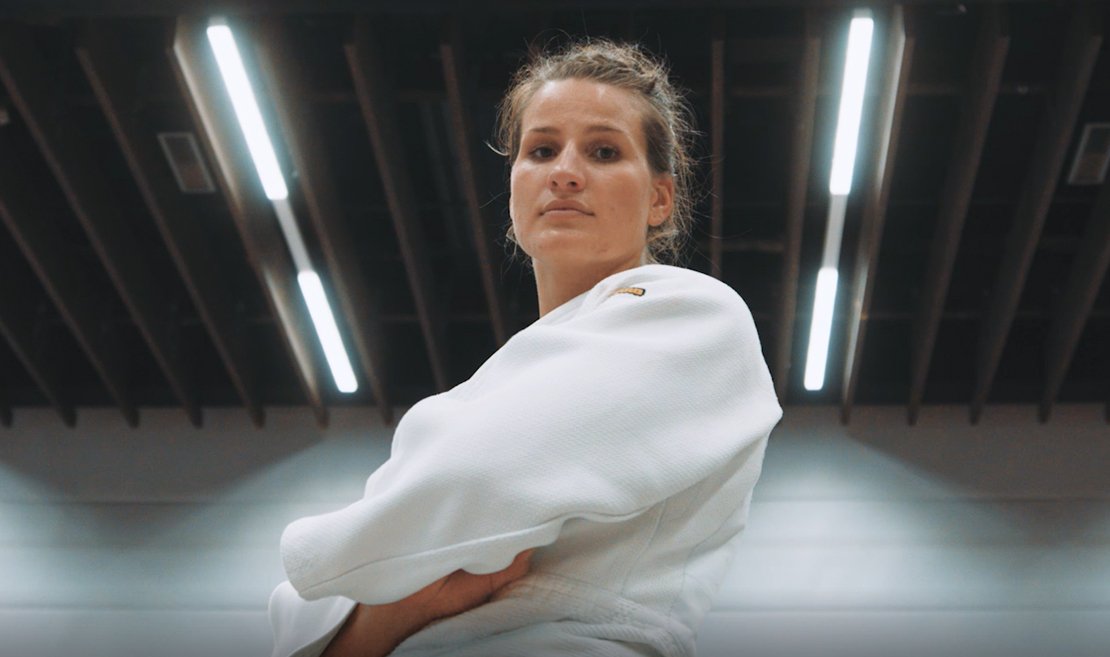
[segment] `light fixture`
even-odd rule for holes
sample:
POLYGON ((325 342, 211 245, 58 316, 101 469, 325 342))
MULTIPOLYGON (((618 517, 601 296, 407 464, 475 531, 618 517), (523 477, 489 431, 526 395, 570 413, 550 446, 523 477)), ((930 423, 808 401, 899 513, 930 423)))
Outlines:
POLYGON ((847 195, 850 191, 855 163, 870 54, 873 30, 873 21, 868 10, 857 10, 850 24, 847 54, 839 108, 832 169, 830 177, 830 193, 834 195, 847 195))
POLYGON ((838 272, 835 268, 823 267, 818 272, 814 305, 811 323, 811 335, 807 352, 807 362, 804 385, 807 390, 815 391, 823 388, 835 300, 838 283, 838 272))
POLYGON ((246 139, 250 155, 266 195, 274 209, 297 272, 297 282, 322 348, 336 386, 341 393, 352 393, 358 390, 357 381, 320 278, 313 267, 288 198, 288 190, 232 32, 224 18, 212 18, 206 32, 226 88, 231 98, 236 117, 246 139))
POLYGON ((297 274, 298 285, 309 309, 311 318, 322 345, 326 359, 331 370, 339 392, 352 393, 358 390, 356 378, 345 350, 318 274, 312 271, 302 271, 297 274))
POLYGON ((236 117, 245 137, 251 157, 266 194, 271 201, 288 198, 288 191, 254 94, 241 59, 239 51, 230 28, 223 19, 215 18, 209 24, 206 33, 217 62, 220 73, 230 97, 236 117))
POLYGON ((829 187, 830 199, 822 261, 816 282, 803 386, 810 392, 823 389, 826 370, 835 300, 838 284, 838 264, 848 195, 850 191, 855 163, 874 25, 870 10, 859 9, 854 12, 850 27, 829 187))

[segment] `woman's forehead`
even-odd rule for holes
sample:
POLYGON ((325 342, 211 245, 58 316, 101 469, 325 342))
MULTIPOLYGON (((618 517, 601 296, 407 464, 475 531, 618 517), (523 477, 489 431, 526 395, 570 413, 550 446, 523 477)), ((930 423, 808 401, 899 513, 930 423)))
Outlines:
POLYGON ((570 79, 545 82, 537 91, 522 114, 522 127, 524 131, 557 132, 569 127, 602 130, 606 127, 635 135, 638 131, 641 115, 638 100, 630 91, 614 86, 589 80, 570 79))

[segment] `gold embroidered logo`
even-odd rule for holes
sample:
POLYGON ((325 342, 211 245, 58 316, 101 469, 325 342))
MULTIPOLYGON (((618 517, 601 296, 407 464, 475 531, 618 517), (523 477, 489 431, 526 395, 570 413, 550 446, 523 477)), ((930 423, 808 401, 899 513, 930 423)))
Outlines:
POLYGON ((612 294, 614 295, 621 293, 625 293, 632 294, 636 296, 644 296, 646 289, 639 287, 626 287, 615 290, 612 294))

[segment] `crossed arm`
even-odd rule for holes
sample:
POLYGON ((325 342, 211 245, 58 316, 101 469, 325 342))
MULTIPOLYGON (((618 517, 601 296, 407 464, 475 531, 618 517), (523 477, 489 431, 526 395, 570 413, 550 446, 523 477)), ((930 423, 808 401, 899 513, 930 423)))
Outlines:
POLYGON ((338 511, 301 519, 288 526, 282 536, 283 563, 291 585, 307 601, 334 595, 367 602, 353 610, 323 657, 368 657, 386 655, 426 624, 487 602, 497 583, 453 569, 492 570, 535 547, 555 542, 564 523, 573 518, 608 523, 626 521, 707 477, 766 436, 782 416, 750 313, 739 297, 719 283, 692 282, 678 278, 651 280, 651 294, 642 299, 625 295, 609 298, 573 321, 537 326, 519 333, 456 394, 432 396, 412 407, 398 427, 390 460, 370 476, 363 499, 338 511), (483 584, 459 605, 445 610, 425 603, 448 599, 472 577, 483 584), (502 513, 484 514, 470 500, 501 497, 514 500, 502 513), (441 578, 410 596, 411 592, 434 578, 441 578), (676 436, 698 436, 698 440, 676 440, 676 436))
POLYGON ((348 617, 344 625, 320 657, 383 657, 391 652, 404 640, 434 620, 456 615, 489 601, 495 592, 527 574, 534 549, 519 553, 507 569, 490 574, 476 575, 460 569, 397 602, 380 605, 358 604, 348 617))

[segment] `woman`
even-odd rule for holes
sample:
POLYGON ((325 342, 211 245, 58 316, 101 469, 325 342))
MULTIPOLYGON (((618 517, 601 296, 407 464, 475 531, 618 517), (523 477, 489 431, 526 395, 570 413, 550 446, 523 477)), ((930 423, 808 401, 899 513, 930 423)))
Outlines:
POLYGON ((510 238, 529 256, 536 279, 540 318, 497 351, 467 382, 412 406, 397 427, 390 459, 368 479, 364 499, 340 511, 293 522, 282 536, 282 554, 288 578, 270 598, 276 656, 459 655, 692 655, 696 633, 731 559, 733 540, 743 525, 769 433, 781 416, 750 313, 733 289, 706 275, 656 262, 659 255, 675 252, 691 215, 688 112, 661 65, 635 47, 594 40, 535 57, 517 76, 501 107, 499 136, 511 167, 510 238))

